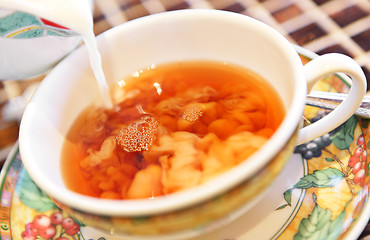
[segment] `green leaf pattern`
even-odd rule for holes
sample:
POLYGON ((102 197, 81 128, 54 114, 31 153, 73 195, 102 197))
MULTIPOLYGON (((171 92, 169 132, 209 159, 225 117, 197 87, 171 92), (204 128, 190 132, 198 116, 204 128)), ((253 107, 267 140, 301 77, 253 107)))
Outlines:
POLYGON ((293 187, 295 188, 306 189, 312 187, 322 188, 331 187, 335 186, 338 183, 344 178, 344 174, 339 170, 334 168, 326 168, 328 169, 323 169, 314 171, 312 174, 309 174, 301 178, 298 183, 293 187))
POLYGON ((304 176, 295 184, 293 188, 287 190, 283 193, 285 201, 286 201, 288 205, 291 205, 291 195, 293 190, 296 189, 307 189, 312 187, 321 188, 332 187, 339 183, 345 176, 340 170, 333 168, 328 168, 326 169, 316 170, 312 173, 304 176))
POLYGON ((30 177, 25 169, 23 169, 21 173, 20 179, 17 184, 15 190, 19 197, 21 202, 27 206, 39 212, 44 212, 53 209, 58 209, 56 205, 53 202, 33 181, 30 177))
POLYGON ((331 137, 331 139, 333 143, 337 148, 341 150, 348 149, 351 144, 352 144, 354 137, 354 131, 356 127, 356 125, 358 121, 357 117, 353 116, 351 118, 344 123, 341 127, 340 131, 338 131, 335 135, 331 137))
POLYGON ((311 214, 306 218, 301 221, 298 231, 294 237, 294 240, 335 240, 340 236, 342 229, 341 227, 344 222, 345 218, 345 211, 343 210, 335 219, 331 219, 332 214, 330 209, 323 209, 315 202, 315 206, 311 214))

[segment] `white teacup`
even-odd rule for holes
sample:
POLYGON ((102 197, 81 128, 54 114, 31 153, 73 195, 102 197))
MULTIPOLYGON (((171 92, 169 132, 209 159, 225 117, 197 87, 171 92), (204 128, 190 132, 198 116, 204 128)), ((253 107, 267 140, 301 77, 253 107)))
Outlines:
POLYGON ((166 236, 170 239, 183 238, 203 233, 227 222, 234 217, 251 207, 281 171, 290 157, 296 144, 311 140, 335 128, 349 118, 358 107, 365 93, 366 83, 364 75, 360 67, 351 58, 338 54, 330 54, 319 57, 303 67, 300 58, 292 45, 276 31, 261 22, 240 14, 214 10, 182 10, 153 15, 128 22, 112 29, 98 37, 99 50, 102 56, 104 70, 110 85, 136 71, 154 64, 186 60, 214 60, 232 63, 245 67, 259 74, 272 84, 280 96, 286 109, 286 115, 280 127, 267 143, 246 161, 202 185, 190 189, 154 199, 130 200, 106 200, 88 197, 72 192, 66 188, 61 175, 60 162, 61 151, 66 134, 76 117, 100 94, 89 64, 86 48, 82 47, 63 60, 47 77, 41 84, 27 108, 22 119, 20 133, 20 150, 24 164, 32 179, 67 212, 86 223, 98 228, 132 237, 139 236, 162 239, 166 236), (351 76, 353 80, 351 89, 348 97, 337 110, 306 128, 300 130, 307 92, 321 77, 341 71, 351 76))

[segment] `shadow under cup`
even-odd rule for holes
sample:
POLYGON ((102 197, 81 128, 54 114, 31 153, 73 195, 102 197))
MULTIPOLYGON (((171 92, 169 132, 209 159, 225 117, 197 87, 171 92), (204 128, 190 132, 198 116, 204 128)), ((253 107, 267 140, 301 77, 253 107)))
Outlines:
POLYGON ((103 67, 109 85, 136 71, 155 64, 186 60, 213 60, 236 64, 252 70, 268 80, 275 88, 281 97, 287 113, 281 126, 268 142, 249 159, 229 171, 198 187, 150 200, 107 200, 91 198, 69 191, 64 185, 60 170, 60 157, 65 136, 77 116, 88 106, 95 101, 99 91, 89 64, 86 48, 82 47, 70 55, 55 68, 42 83, 27 108, 22 121, 20 139, 20 149, 25 167, 36 184, 51 197, 65 211, 86 224, 112 232, 130 235, 144 235, 148 236, 189 232, 196 235, 228 222, 251 207, 260 194, 264 192, 279 174, 292 154, 305 103, 306 83, 302 73, 302 64, 293 46, 274 30, 259 22, 243 15, 215 10, 183 10, 154 15, 131 21, 110 30, 98 37, 98 45, 103 61, 103 67))

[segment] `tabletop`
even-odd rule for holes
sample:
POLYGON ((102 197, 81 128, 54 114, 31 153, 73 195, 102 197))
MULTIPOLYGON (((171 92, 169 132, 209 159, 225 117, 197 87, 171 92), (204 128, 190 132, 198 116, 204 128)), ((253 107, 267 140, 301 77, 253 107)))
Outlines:
MULTIPOLYGON (((366 76, 369 86, 370 80, 370 0, 365 0, 94 0, 94 30, 97 35, 113 27, 136 18, 157 13, 182 9, 194 9, 199 8, 218 9, 235 12, 253 17, 273 27, 283 35, 292 43, 303 47, 320 55, 333 52, 343 53, 355 59, 361 66, 366 76)), ((0 111, 0 164, 4 161, 11 148, 17 140, 22 107, 14 110, 14 114, 6 116, 4 111, 0 111)), ((26 93, 33 86, 40 82, 44 76, 40 76, 28 81, 16 81, 10 80, 0 81, 0 109, 6 108, 9 102, 26 93)), ((360 236, 361 240, 370 239, 370 224, 368 224, 360 236)))

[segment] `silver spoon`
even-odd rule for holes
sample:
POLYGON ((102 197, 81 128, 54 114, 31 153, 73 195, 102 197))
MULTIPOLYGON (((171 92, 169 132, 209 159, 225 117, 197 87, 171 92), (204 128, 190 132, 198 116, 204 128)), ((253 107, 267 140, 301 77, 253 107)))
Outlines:
MULTIPOLYGON (((336 108, 347 96, 347 94, 341 93, 324 92, 320 91, 312 91, 307 97, 306 101, 306 105, 320 107, 326 109, 332 110, 336 108)), ((370 98, 369 96, 365 96, 360 106, 354 114, 354 115, 365 118, 370 118, 370 98)))

